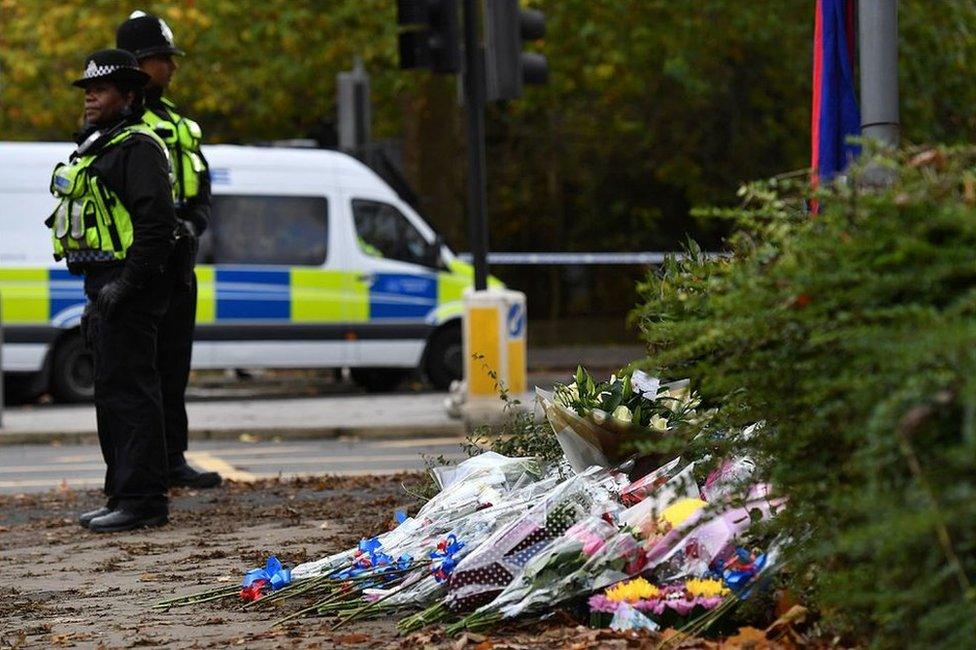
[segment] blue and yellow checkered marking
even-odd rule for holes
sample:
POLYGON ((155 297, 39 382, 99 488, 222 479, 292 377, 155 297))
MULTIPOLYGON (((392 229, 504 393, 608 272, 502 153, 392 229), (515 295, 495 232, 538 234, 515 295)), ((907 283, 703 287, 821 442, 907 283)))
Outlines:
POLYGON ((290 277, 288 270, 228 270, 217 268, 216 273, 216 321, 249 320, 289 320, 291 311, 290 277))
POLYGON ((376 274, 369 291, 369 319, 422 319, 437 306, 438 284, 436 277, 423 275, 393 274, 382 274, 376 274))
MULTIPOLYGON (((246 321, 313 323, 388 321, 416 321, 436 316, 447 306, 459 302, 463 291, 471 283, 469 274, 454 272, 405 274, 326 270, 305 267, 285 268, 220 268, 201 266, 196 269, 198 284, 197 322, 203 324, 246 321)), ((83 278, 60 268, 0 268, 0 293, 4 322, 10 324, 49 324, 70 311, 81 309, 86 301, 83 278)))
POLYGON ((55 319, 64 311, 80 305, 84 305, 86 298, 84 291, 84 282, 82 277, 74 275, 63 269, 49 269, 48 283, 49 289, 49 319, 55 319))

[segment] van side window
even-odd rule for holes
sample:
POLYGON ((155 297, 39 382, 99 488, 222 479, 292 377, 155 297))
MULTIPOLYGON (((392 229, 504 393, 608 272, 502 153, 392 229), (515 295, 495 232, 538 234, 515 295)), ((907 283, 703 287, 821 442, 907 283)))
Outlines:
POLYGON ((326 261, 328 237, 328 201, 323 197, 248 195, 213 195, 212 200, 211 225, 201 238, 200 261, 217 264, 267 264, 320 266, 326 261))
POLYGON ((401 211, 392 205, 377 201, 354 199, 352 205, 355 225, 360 248, 366 255, 373 256, 426 266, 430 265, 430 246, 426 240, 401 211))

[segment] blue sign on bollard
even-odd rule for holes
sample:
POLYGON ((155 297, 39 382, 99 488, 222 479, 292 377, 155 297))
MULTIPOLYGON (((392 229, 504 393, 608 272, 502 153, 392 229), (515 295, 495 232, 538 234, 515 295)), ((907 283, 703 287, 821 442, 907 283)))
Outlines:
POLYGON ((526 323, 524 303, 515 303, 509 306, 507 317, 507 326, 509 338, 519 338, 524 335, 526 323))

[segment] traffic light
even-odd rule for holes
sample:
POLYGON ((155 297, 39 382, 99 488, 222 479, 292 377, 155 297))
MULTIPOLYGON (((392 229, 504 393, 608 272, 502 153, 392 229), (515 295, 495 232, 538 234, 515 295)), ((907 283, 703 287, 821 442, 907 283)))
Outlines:
POLYGON ((520 8, 518 0, 486 0, 485 29, 485 53, 487 80, 487 99, 513 99, 521 97, 523 84, 545 84, 548 79, 548 64, 545 56, 532 52, 522 52, 525 42, 542 38, 545 34, 545 15, 540 11, 520 8))
POLYGON ((419 68, 427 68, 434 72, 455 74, 461 72, 461 55, 457 0, 397 0, 398 23, 401 27, 399 38, 400 67, 404 69, 419 68))

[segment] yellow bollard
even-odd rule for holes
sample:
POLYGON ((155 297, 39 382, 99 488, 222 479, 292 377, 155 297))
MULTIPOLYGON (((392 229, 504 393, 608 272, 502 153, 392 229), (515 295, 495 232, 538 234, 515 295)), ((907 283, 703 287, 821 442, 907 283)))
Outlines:
POLYGON ((514 397, 519 396, 526 391, 526 341, 527 316, 525 293, 495 288, 484 291, 466 291, 463 298, 464 306, 463 331, 465 359, 464 373, 468 399, 496 398, 502 386, 514 397))

